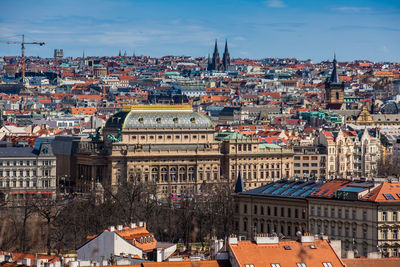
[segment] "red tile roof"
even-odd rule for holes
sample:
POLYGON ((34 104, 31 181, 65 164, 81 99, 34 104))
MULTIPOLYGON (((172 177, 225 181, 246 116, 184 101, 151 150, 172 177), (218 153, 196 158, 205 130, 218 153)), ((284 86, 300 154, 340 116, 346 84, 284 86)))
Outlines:
POLYGON ((351 183, 351 181, 350 180, 340 179, 335 179, 324 184, 320 187, 311 193, 309 196, 313 197, 317 197, 330 198, 334 196, 329 196, 333 193, 340 189, 345 187, 351 183))
POLYGON ((382 258, 378 259, 364 258, 357 258, 353 259, 343 259, 343 261, 346 265, 348 267, 361 267, 359 266, 366 267, 399 267, 400 265, 400 258, 382 258))
POLYGON ((394 183, 384 182, 362 198, 361 199, 361 200, 378 202, 400 202, 400 182, 398 183, 394 183))
POLYGON ((271 264, 280 264, 280 266, 297 266, 297 263, 304 263, 308 266, 323 266, 323 262, 330 262, 334 266, 345 266, 332 248, 327 240, 316 239, 313 243, 303 243, 295 241, 280 241, 279 243, 271 244, 257 244, 252 241, 239 241, 238 244, 230 244, 229 246, 240 267, 244 267, 247 264, 255 267, 262 266, 271 266, 271 264), (314 245, 315 248, 311 248, 311 244, 314 245))

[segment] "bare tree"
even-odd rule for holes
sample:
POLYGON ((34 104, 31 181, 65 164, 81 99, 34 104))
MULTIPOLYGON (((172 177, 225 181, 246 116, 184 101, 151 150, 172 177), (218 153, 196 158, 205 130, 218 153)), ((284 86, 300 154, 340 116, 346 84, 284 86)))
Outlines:
POLYGON ((45 221, 46 231, 45 235, 46 237, 46 244, 47 254, 49 255, 51 254, 52 244, 52 238, 54 234, 55 226, 54 228, 54 223, 57 218, 60 214, 64 207, 64 204, 60 201, 55 200, 51 199, 41 199, 35 202, 35 209, 39 216, 45 221))

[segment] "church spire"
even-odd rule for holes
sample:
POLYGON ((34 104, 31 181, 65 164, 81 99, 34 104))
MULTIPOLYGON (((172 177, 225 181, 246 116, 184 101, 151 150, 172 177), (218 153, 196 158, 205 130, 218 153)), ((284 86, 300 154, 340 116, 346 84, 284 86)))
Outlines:
POLYGON ((214 54, 218 53, 218 49, 217 38, 215 41, 214 54))
POLYGON ((233 192, 237 193, 240 193, 244 191, 245 189, 243 181, 241 177, 241 172, 239 172, 238 175, 237 182, 236 180, 235 191, 233 192))
POLYGON ((215 41, 215 46, 213 55, 212 59, 211 70, 218 71, 219 71, 221 67, 220 64, 221 64, 218 49, 217 38, 215 41))
POLYGON ((330 83, 339 84, 340 82, 339 76, 337 70, 337 66, 336 53, 334 53, 333 66, 333 68, 331 76, 329 80, 330 83))
POLYGON ((222 65, 223 63, 223 70, 226 71, 227 71, 228 67, 230 64, 230 57, 228 49, 228 44, 226 39, 225 46, 225 48, 223 56, 222 65))

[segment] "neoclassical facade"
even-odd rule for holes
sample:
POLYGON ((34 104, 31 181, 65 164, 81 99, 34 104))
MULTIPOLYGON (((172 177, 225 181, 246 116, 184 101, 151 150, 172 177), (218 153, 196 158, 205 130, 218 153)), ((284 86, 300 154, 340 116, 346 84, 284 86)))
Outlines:
POLYGON ((283 148, 274 144, 260 143, 256 140, 248 138, 242 135, 235 133, 228 133, 222 132, 216 136, 216 140, 221 141, 222 167, 224 177, 230 177, 234 180, 240 173, 246 189, 250 189, 255 188, 269 182, 278 180, 282 178, 286 178, 288 179, 293 177, 293 149, 289 148, 283 148))
POLYGON ((153 105, 149 106, 129 106, 109 119, 103 131, 103 139, 81 142, 77 159, 76 177, 84 190, 90 189, 95 181, 114 187, 124 181, 152 182, 156 183, 160 194, 175 193, 187 193, 199 191, 209 184, 221 182, 220 158, 219 145, 214 139, 214 126, 206 116, 192 111, 191 106, 181 105, 170 106, 166 105, 153 105))
POLYGON ((92 140, 81 141, 76 156, 76 166, 73 174, 78 191, 89 192, 98 183, 116 188, 123 181, 153 182, 157 184, 159 194, 181 194, 206 191, 211 185, 222 184, 233 186, 240 172, 247 189, 255 188, 267 182, 283 178, 291 178, 293 174, 293 150, 274 145, 261 143, 253 139, 226 132, 217 134, 212 123, 207 116, 192 111, 192 107, 187 105, 140 105, 138 106, 125 106, 124 110, 112 116, 107 122, 101 135, 92 136, 92 140))
POLYGON ((56 171, 56 158, 51 147, 50 143, 42 142, 38 139, 34 148, 30 147, 0 147, 0 198, 4 200, 11 200, 26 199, 34 197, 45 198, 54 198, 55 196, 57 186, 56 171))

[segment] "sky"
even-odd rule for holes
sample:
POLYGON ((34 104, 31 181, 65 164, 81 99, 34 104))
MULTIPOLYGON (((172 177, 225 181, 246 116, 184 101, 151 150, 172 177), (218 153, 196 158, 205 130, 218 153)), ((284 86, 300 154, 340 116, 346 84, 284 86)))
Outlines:
MULTIPOLYGON (((225 39, 227 39, 231 58, 266 58, 273 57, 286 58, 311 59, 317 62, 332 58, 335 51, 339 62, 360 59, 383 61, 400 62, 400 0, 262 0, 258 1, 244 0, 104 0, 0 0, 0 41, 18 41, 24 33, 26 41, 44 41, 46 46, 26 45, 26 54, 31 56, 52 57, 54 49, 64 49, 64 56, 81 57, 84 51, 86 56, 117 56, 120 50, 124 53, 159 57, 169 55, 207 56, 213 52, 215 39, 218 39, 220 54, 223 53, 225 39)), ((0 43, 0 56, 20 55, 20 45, 0 43)))

